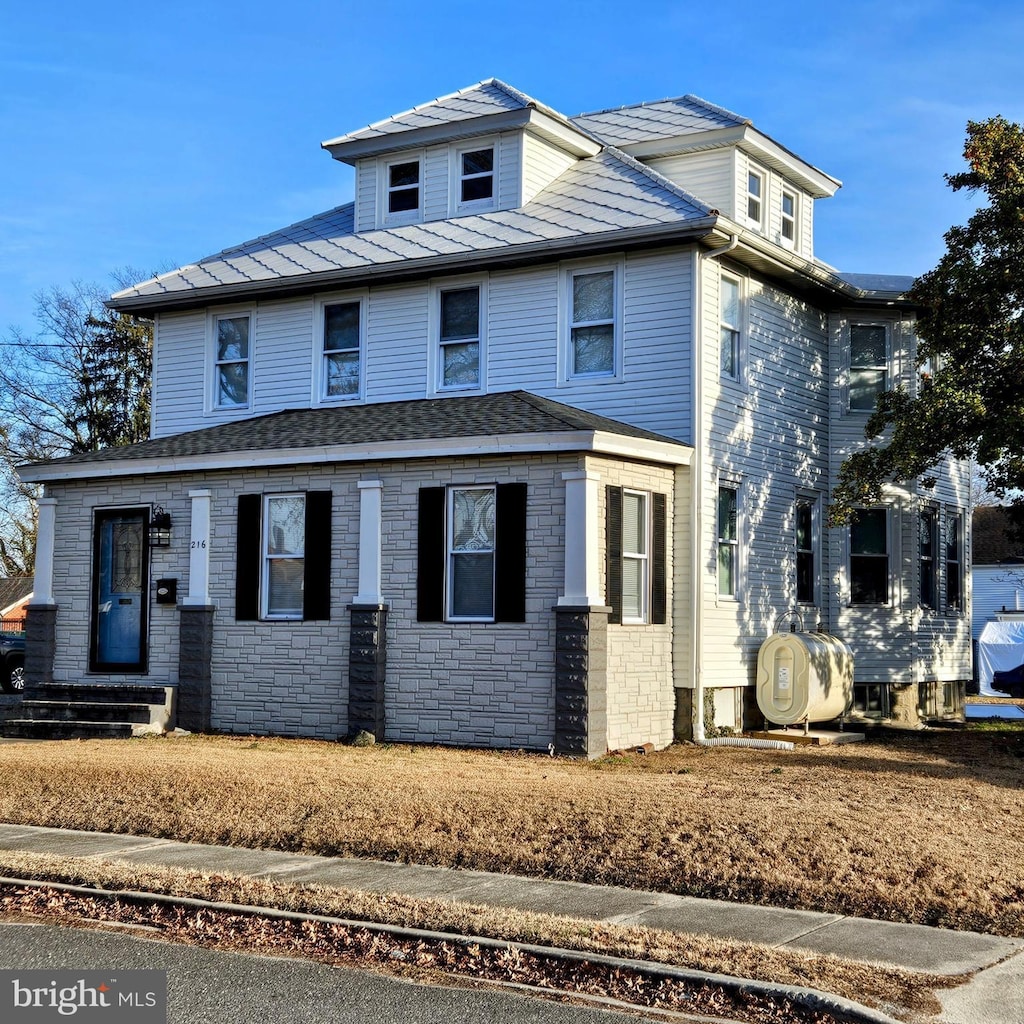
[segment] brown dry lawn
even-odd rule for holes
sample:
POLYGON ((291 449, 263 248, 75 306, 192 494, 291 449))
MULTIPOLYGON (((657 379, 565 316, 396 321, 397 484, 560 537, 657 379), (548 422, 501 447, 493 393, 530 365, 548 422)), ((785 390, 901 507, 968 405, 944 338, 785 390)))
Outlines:
POLYGON ((191 841, 448 865, 609 884, 1017 935, 1024 935, 1024 729, 1007 727, 880 737, 866 743, 785 753, 683 745, 644 757, 632 755, 588 763, 530 755, 384 745, 360 749, 313 741, 227 737, 191 737, 0 745, 0 821, 151 835, 191 841))

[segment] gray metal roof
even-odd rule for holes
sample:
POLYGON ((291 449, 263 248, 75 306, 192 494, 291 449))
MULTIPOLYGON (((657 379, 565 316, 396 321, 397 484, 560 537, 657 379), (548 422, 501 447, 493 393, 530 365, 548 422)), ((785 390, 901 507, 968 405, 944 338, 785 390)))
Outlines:
POLYGON ((863 291, 868 292, 890 293, 902 295, 908 291, 915 280, 914 276, 898 275, 870 274, 846 273, 841 272, 837 275, 844 281, 863 291))
POLYGON ((658 139, 675 137, 717 129, 751 124, 750 120, 691 94, 683 96, 582 114, 570 119, 574 124, 612 145, 621 146, 658 139))
POLYGON ((223 251, 115 294, 110 303, 114 308, 140 309, 150 300, 158 306, 175 297, 202 299, 205 290, 302 282, 314 274, 340 281, 371 276, 375 268, 386 271, 441 259, 452 264, 484 254, 570 245, 607 234, 687 226, 707 219, 713 213, 705 204, 656 172, 623 153, 609 148, 591 158, 580 160, 523 208, 355 233, 352 203, 223 251))
POLYGON ((154 471, 160 472, 162 462, 173 459, 229 453, 237 454, 276 450, 367 445, 382 442, 425 441, 471 437, 538 434, 538 447, 555 431, 598 431, 630 438, 663 442, 680 446, 679 440, 522 391, 481 395, 291 410, 243 419, 123 447, 116 447, 33 464, 33 478, 45 480, 47 467, 98 466, 152 459, 154 471))
POLYGON ((562 117, 505 83, 492 78, 389 117, 363 128, 324 142, 324 147, 376 138, 417 129, 451 124, 484 116, 533 106, 546 111, 557 117, 562 117))

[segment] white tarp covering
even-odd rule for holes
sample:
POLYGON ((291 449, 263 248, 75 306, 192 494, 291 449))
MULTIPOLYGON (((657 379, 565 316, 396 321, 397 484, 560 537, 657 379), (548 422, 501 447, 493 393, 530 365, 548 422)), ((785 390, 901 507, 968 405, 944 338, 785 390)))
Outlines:
POLYGON ((1016 668, 1024 663, 1024 618, 1020 619, 988 621, 984 627, 978 640, 977 661, 980 694, 988 696, 1008 696, 1005 692, 992 689, 993 672, 998 671, 1008 671, 1016 668))

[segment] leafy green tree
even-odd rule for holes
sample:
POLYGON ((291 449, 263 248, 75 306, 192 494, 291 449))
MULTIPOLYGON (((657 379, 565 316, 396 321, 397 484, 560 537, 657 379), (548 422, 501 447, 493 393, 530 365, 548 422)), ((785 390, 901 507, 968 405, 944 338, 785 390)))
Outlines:
POLYGON ((865 430, 869 439, 884 438, 874 446, 851 456, 842 466, 829 517, 834 524, 848 521, 856 505, 878 502, 885 484, 919 478, 928 486, 931 472, 948 453, 959 459, 974 459, 988 492, 1000 499, 1012 498, 1019 506, 1024 480, 1024 128, 997 116, 983 122, 968 122, 964 154, 969 170, 945 177, 952 189, 981 194, 987 200, 963 226, 955 226, 945 234, 946 251, 935 268, 916 280, 908 296, 920 308, 917 327, 921 385, 913 396, 904 387, 882 394, 865 430))
MULTIPOLYGON (((33 572, 35 540, 34 489, 22 483, 15 472, 18 464, 135 443, 148 438, 152 365, 152 325, 148 321, 109 310, 102 304, 107 292, 99 286, 75 283, 69 288, 53 287, 37 296, 36 317, 38 330, 30 335, 13 328, 0 344, 0 507, 0 570, 8 574, 33 572)), ((114 278, 123 287, 140 276, 124 270, 114 278)))

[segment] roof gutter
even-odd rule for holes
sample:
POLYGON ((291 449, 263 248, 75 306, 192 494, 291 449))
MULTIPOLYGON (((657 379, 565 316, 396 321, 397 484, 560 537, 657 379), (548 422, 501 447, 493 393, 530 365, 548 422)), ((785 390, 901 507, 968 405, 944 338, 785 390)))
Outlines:
POLYGON ((433 458, 503 456, 523 454, 584 451, 675 466, 690 464, 692 450, 683 443, 628 436, 604 430, 565 430, 561 431, 437 438, 420 438, 347 444, 343 443, 300 447, 239 449, 193 454, 156 454, 126 458, 70 458, 46 463, 26 464, 15 467, 22 481, 34 483, 175 474, 332 463, 374 462, 433 458))

